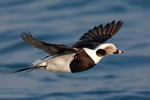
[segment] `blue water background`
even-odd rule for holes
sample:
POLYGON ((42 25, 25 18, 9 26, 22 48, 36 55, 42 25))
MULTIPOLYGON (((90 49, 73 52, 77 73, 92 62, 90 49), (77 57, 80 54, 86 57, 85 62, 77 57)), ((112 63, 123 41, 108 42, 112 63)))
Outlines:
POLYGON ((0 3, 0 100, 150 100, 150 0, 1 0, 0 3), (100 24, 105 24, 113 20, 120 20, 124 21, 124 25, 115 37, 108 41, 115 43, 118 48, 124 50, 124 55, 115 55, 106 57, 97 65, 91 69, 80 73, 72 74, 63 74, 40 70, 36 70, 29 73, 5 74, 6 71, 12 71, 30 66, 32 62, 39 58, 39 59, 44 58, 47 54, 26 44, 20 37, 20 33, 24 31, 30 31, 37 38, 44 41, 52 43, 58 43, 65 44, 70 46, 74 43, 86 32, 91 28, 100 24))

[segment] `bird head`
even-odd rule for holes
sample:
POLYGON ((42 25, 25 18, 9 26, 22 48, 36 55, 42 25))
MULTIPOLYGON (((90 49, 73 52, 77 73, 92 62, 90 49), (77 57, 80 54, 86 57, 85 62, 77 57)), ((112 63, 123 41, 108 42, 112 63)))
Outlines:
POLYGON ((105 43, 100 45, 95 49, 96 51, 96 55, 100 57, 102 57, 114 54, 123 54, 123 51, 118 49, 117 48, 114 44, 110 43, 105 43))

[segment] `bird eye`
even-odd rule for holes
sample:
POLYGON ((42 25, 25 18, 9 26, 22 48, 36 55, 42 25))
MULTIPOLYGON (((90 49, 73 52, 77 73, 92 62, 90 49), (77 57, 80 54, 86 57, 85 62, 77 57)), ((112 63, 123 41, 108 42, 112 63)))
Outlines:
POLYGON ((96 52, 96 54, 104 56, 102 55, 106 55, 106 51, 103 49, 98 49, 96 52))

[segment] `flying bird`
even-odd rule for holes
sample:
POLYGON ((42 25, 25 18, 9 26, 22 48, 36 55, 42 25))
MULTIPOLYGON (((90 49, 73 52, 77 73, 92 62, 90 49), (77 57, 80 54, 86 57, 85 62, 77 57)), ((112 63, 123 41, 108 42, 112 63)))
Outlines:
POLYGON ((41 41, 38 40, 33 37, 30 32, 23 32, 22 34, 22 38, 25 42, 34 47, 42 50, 47 53, 48 53, 49 56, 42 60, 39 60, 33 63, 34 64, 30 67, 29 67, 15 71, 16 72, 27 71, 31 71, 37 69, 42 69, 49 70, 54 72, 67 73, 74 73, 84 71, 89 69, 96 65, 102 58, 109 55, 117 54, 121 54, 124 52, 121 50, 117 49, 117 48, 114 44, 110 43, 105 43, 105 42, 116 34, 119 30, 123 24, 123 23, 121 20, 117 22, 113 21, 104 26, 101 24, 91 29, 80 38, 74 45, 70 46, 68 46, 60 44, 54 44, 48 43, 41 41))

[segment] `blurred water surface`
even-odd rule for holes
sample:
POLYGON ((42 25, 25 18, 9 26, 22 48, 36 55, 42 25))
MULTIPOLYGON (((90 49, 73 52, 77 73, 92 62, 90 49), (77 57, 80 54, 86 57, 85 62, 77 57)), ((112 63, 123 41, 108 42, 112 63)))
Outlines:
POLYGON ((0 3, 0 100, 150 100, 150 52, 150 18, 150 0, 77 0, 8 0, 1 0, 0 3), (40 70, 36 70, 30 73, 4 74, 5 71, 10 71, 30 66, 32 62, 38 58, 44 58, 47 54, 28 45, 21 40, 20 33, 24 31, 30 31, 37 38, 46 42, 66 44, 71 46, 84 33, 95 26, 101 24, 105 24, 114 20, 123 20, 124 24, 118 34, 109 41, 114 43, 121 49, 125 51, 124 55, 115 55, 104 58, 100 63, 90 70, 81 73, 71 74, 62 74, 40 70))

